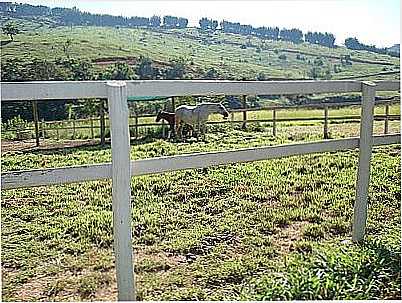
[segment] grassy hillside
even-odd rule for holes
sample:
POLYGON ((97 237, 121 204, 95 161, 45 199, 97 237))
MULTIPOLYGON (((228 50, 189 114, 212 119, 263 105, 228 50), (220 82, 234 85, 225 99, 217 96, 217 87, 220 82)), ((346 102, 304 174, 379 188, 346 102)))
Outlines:
MULTIPOLYGON (((51 27, 45 24, 23 21, 19 20, 24 32, 15 37, 15 41, 2 46, 2 59, 21 58, 26 61, 30 61, 34 58, 45 58, 51 60, 65 56, 62 45, 68 39, 73 40, 69 52, 70 57, 92 60, 100 68, 117 61, 124 61, 135 65, 140 56, 147 56, 151 58, 156 66, 164 66, 172 59, 183 58, 186 64, 186 78, 197 78, 211 68, 216 68, 221 78, 230 79, 255 79, 259 73, 264 73, 267 78, 274 78, 294 79, 311 78, 311 71, 314 67, 320 69, 318 78, 339 79, 353 77, 361 77, 367 79, 399 79, 399 59, 387 55, 383 55, 362 51, 351 51, 343 47, 332 49, 316 45, 304 43, 298 45, 286 42, 262 40, 258 38, 224 33, 217 31, 213 33, 204 32, 194 28, 175 30, 155 29, 157 30, 101 27, 51 27), (341 56, 350 56, 349 63, 341 63, 341 56)), ((2 40, 9 40, 3 34, 2 40)))

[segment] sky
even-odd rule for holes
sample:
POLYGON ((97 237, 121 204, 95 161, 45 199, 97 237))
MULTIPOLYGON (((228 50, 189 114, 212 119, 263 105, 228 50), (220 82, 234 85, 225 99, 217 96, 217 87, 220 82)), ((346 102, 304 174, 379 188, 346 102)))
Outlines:
POLYGON ((83 11, 115 15, 149 17, 153 15, 171 15, 189 18, 189 26, 198 26, 198 20, 202 17, 212 18, 219 21, 224 20, 238 22, 255 26, 275 26, 289 28, 298 28, 305 32, 309 31, 332 32, 336 37, 336 44, 343 44, 346 37, 357 37, 361 43, 374 44, 379 47, 390 46, 396 43, 400 43, 400 0, 256 0, 236 0, 206 0, 202 1, 182 0, 177 1, 163 0, 150 0, 146 1, 134 0, 119 1, 71 0, 16 0, 20 3, 24 2, 34 5, 44 5, 52 7, 76 7, 83 11))

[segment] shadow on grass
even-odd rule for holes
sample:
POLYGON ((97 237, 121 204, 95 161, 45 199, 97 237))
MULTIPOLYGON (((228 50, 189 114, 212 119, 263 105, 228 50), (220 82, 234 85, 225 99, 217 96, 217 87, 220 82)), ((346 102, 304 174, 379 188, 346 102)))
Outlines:
POLYGON ((12 42, 11 40, 6 40, 8 41, 0 41, 0 46, 4 46, 12 42))

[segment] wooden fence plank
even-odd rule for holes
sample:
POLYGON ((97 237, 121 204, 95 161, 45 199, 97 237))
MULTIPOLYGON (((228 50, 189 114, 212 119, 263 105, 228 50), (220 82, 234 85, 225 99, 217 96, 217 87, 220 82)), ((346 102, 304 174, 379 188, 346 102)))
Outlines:
POLYGON ((329 138, 328 129, 328 107, 326 107, 328 106, 324 107, 324 136, 323 134, 324 138, 324 139, 328 139, 329 138))
POLYGON ((389 107, 388 103, 385 107, 385 111, 384 128, 384 134, 388 134, 389 130, 389 107))
POLYGON ((36 146, 39 146, 40 144, 39 124, 39 119, 38 110, 37 101, 33 101, 32 103, 33 117, 34 121, 35 135, 36 146))
POLYGON ((242 103, 244 111, 243 112, 243 120, 242 129, 245 129, 246 128, 247 116, 247 101, 246 103, 247 98, 246 95, 243 95, 242 98, 242 103))
POLYGON ((102 100, 100 100, 99 114, 100 116, 100 142, 101 146, 105 146, 105 109, 104 101, 102 100))
POLYGON ((128 121, 128 116, 127 93, 125 82, 121 81, 113 81, 107 83, 108 89, 108 104, 110 119, 110 123, 112 154, 112 201, 113 217, 114 245, 118 294, 118 301, 135 301, 135 283, 134 278, 131 227, 132 216, 131 215, 131 184, 130 147, 128 121))
MULTIPOLYGON (((354 149, 359 147, 359 138, 354 138, 340 139, 334 140, 291 144, 254 148, 249 148, 232 151, 225 151, 179 155, 164 157, 131 161, 132 170, 131 175, 136 176, 174 171, 178 170, 178 165, 182 165, 182 169, 199 168, 199 166, 192 166, 192 160, 194 156, 197 156, 198 162, 203 163, 203 167, 207 167, 232 163, 239 163, 256 161, 305 154, 300 152, 310 151, 311 153, 332 152, 354 149), (168 161, 160 169, 156 168, 164 161, 168 161), (243 158, 239 159, 236 152, 239 152, 243 158), (154 168, 147 170, 147 164, 154 168), (258 150, 258 155, 254 154, 256 149, 258 150), (328 146, 326 144, 331 142, 335 142, 328 146), (281 152, 287 150, 286 154, 281 152)), ((1 185, 3 190, 9 189, 40 186, 63 184, 91 181, 110 178, 112 176, 110 163, 68 167, 8 172, 2 172, 1 185)), ((401 140, 401 134, 373 136, 374 146, 394 144, 400 144, 401 140)))
MULTIPOLYGON (((315 81, 311 80, 297 81, 230 81, 196 80, 133 80, 126 81, 129 96, 155 96, 159 95, 168 96, 193 95, 217 95, 221 94, 234 95, 268 95, 310 93, 328 93, 359 92, 361 88, 360 81, 350 80, 315 81)), ((43 101, 52 100, 80 99, 85 98, 106 98, 107 96, 105 81, 35 81, 33 82, 1 82, 1 97, 2 101, 30 100, 39 100, 43 101)), ((385 81, 376 81, 377 87, 377 91, 400 91, 400 81, 385 81)))
POLYGON ((376 91, 375 84, 371 82, 362 82, 362 96, 363 98, 361 114, 359 148, 359 162, 356 189, 356 198, 354 206, 354 215, 352 235, 353 241, 359 242, 363 240, 365 231, 367 216, 368 192, 370 177, 370 164, 372 152, 373 140, 372 133, 373 135, 373 126, 374 104, 376 91))

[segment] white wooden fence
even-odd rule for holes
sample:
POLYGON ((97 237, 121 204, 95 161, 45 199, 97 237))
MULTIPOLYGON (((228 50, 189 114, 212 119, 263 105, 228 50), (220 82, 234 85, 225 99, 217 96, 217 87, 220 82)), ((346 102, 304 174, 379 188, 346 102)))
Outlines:
POLYGON ((359 148, 359 163, 357 176, 352 237, 354 241, 361 241, 364 237, 367 215, 368 190, 370 174, 370 162, 373 146, 400 143, 400 134, 379 136, 373 136, 373 110, 376 91, 400 91, 400 81, 382 81, 370 82, 348 81, 198 81, 123 81, 43 82, 1 83, 1 96, 3 102, 21 100, 58 100, 85 98, 107 98, 111 125, 112 162, 103 164, 23 171, 7 172, 2 174, 1 183, 3 189, 8 189, 69 183, 112 178, 112 191, 114 242, 118 291, 118 299, 122 301, 135 300, 135 286, 132 257, 130 176, 162 173, 186 169, 207 167, 232 163, 240 163, 306 154, 341 151, 359 148), (130 161, 130 152, 127 96, 167 96, 190 95, 216 95, 220 94, 235 95, 276 95, 322 93, 346 93, 348 92, 361 92, 363 96, 361 117, 360 138, 351 138, 292 144, 227 151, 190 154, 130 161))

